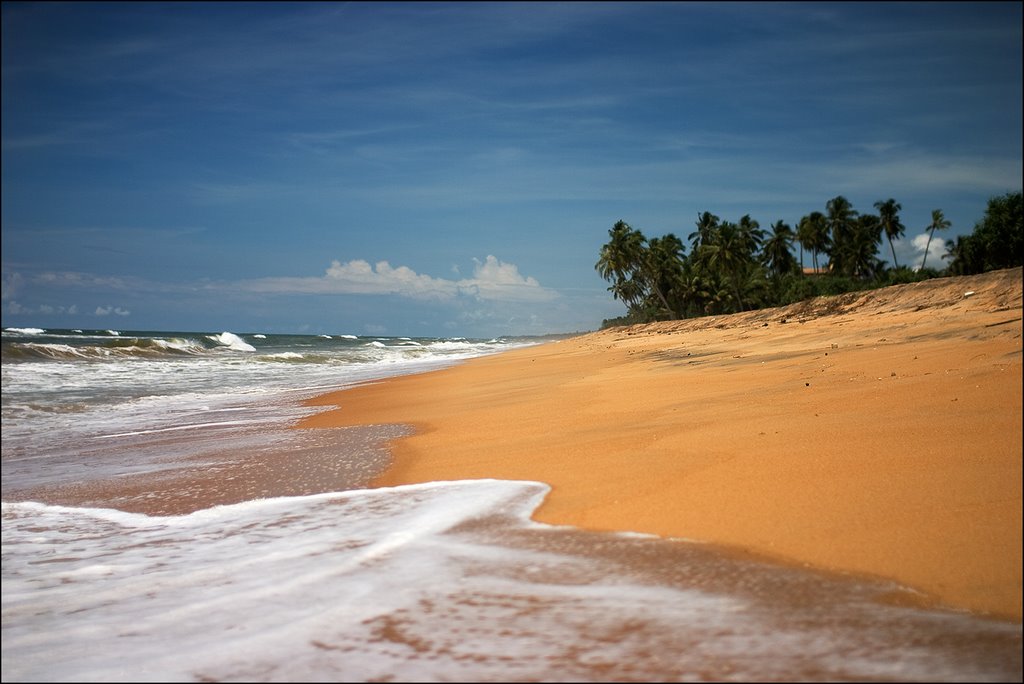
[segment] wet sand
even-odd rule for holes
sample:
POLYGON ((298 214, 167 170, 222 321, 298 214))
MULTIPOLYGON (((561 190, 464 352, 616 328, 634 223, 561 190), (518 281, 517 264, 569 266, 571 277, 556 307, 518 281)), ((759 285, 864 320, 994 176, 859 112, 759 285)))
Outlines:
POLYGON ((312 404, 337 407, 300 422, 302 428, 384 424, 411 425, 415 433, 393 442, 394 462, 373 484, 385 486, 444 480, 487 478, 541 481, 553 489, 534 516, 537 521, 592 530, 633 531, 703 541, 791 564, 861 576, 893 579, 919 592, 923 602, 1021 621, 1022 511, 1022 375, 1021 272, 1020 268, 978 276, 941 279, 742 314, 614 329, 474 360, 453 368, 383 381, 319 397, 312 404))

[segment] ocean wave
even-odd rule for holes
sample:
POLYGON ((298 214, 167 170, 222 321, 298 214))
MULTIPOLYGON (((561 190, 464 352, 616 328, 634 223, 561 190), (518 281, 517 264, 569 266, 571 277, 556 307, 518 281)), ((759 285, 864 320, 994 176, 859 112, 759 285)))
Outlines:
POLYGON ((279 360, 289 361, 294 360, 302 360, 306 357, 304 355, 296 352, 282 352, 278 353, 265 355, 258 357, 263 360, 270 360, 272 361, 279 360))
POLYGON ((207 336, 207 339, 235 351, 256 351, 255 347, 247 343, 238 336, 230 332, 225 331, 218 335, 213 335, 207 336))
POLYGON ((150 358, 192 356, 205 353, 208 349, 199 342, 183 338, 162 339, 158 338, 119 338, 91 345, 75 345, 60 343, 37 343, 33 342, 13 343, 3 349, 3 360, 53 360, 57 361, 80 360, 98 360, 132 358, 150 358))
POLYGON ((150 336, 146 334, 108 336, 104 331, 96 331, 84 336, 63 331, 47 331, 40 329, 16 329, 42 331, 38 333, 15 332, 9 328, 4 331, 3 360, 15 362, 44 361, 71 361, 90 362, 108 360, 181 358, 186 357, 211 359, 215 356, 236 352, 261 352, 249 359, 258 362, 316 364, 392 364, 405 362, 453 359, 491 353, 519 345, 500 340, 489 341, 458 339, 418 338, 380 338, 353 343, 349 336, 279 336, 272 340, 256 335, 247 336, 251 341, 261 345, 260 349, 232 332, 182 334, 178 336, 150 336))

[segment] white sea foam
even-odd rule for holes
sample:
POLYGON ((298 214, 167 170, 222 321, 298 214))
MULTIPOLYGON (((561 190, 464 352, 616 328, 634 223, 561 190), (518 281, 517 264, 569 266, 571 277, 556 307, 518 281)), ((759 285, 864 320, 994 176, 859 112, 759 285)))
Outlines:
POLYGON ((236 335, 230 332, 224 332, 218 335, 208 336, 208 339, 235 351, 255 351, 255 347, 247 343, 236 335))
POLYGON ((527 517, 549 489, 541 483, 477 480, 250 501, 174 517, 153 517, 100 509, 77 509, 26 502, 3 504, 3 681, 637 681, 710 679, 803 681, 879 679, 892 681, 999 680, 1019 675, 1020 625, 984 622, 970 617, 881 606, 868 599, 878 589, 831 582, 797 570, 717 558, 701 547, 614 535, 593 535, 531 523, 527 517), (778 597, 800 596, 795 606, 778 597))
POLYGON ((154 344, 162 348, 172 350, 193 354, 204 352, 205 347, 196 341, 184 338, 173 337, 168 339, 157 338, 153 340, 154 344))
POLYGON ((174 432, 186 430, 197 430, 205 428, 250 425, 257 425, 263 422, 259 420, 236 420, 234 421, 192 422, 187 424, 146 430, 140 430, 110 434, 94 435, 93 439, 108 439, 125 437, 129 436, 150 435, 160 433, 174 432))
POLYGON ((8 332, 25 335, 37 335, 44 334, 46 331, 40 328, 4 328, 5 332, 8 332))
POLYGON ((266 358, 277 359, 294 359, 296 360, 304 358, 304 355, 296 352, 283 352, 279 353, 271 354, 266 355, 266 358))

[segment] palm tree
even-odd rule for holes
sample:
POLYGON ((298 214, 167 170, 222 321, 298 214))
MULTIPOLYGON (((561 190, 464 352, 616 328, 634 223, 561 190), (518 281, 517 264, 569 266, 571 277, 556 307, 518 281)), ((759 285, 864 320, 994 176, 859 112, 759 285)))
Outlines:
POLYGON ((736 224, 727 221, 722 224, 716 234, 714 242, 701 246, 701 255, 707 267, 713 272, 728 276, 732 283, 738 309, 743 310, 743 300, 741 291, 739 287, 744 268, 750 259, 750 254, 747 248, 741 228, 736 224))
POLYGON ((883 227, 881 220, 877 215, 863 214, 856 219, 852 236, 848 242, 845 254, 846 268, 850 275, 864 279, 869 279, 882 270, 882 262, 876 257, 883 227))
POLYGON ((760 248, 765 236, 765 232, 761 230, 757 221, 752 219, 749 214, 742 216, 737 226, 742 246, 746 250, 748 258, 753 260, 753 257, 760 248))
POLYGON ((643 262, 645 278, 672 321, 678 318, 676 311, 670 304, 665 293, 672 289, 682 274, 683 253, 684 249, 683 244, 674 234, 670 233, 660 238, 651 238, 643 256, 643 262))
POLYGON ((803 217, 798 224, 798 239, 803 247, 807 247, 812 253, 812 262, 815 273, 818 273, 818 254, 829 249, 830 243, 828 232, 828 227, 825 216, 820 212, 815 211, 803 217))
POLYGON ((763 256, 763 261, 776 276, 795 270, 797 266, 795 258, 791 251, 792 242, 795 236, 791 227, 780 219, 772 227, 772 236, 764 243, 763 256))
POLYGON ((941 210, 937 209, 932 211, 932 222, 928 227, 929 233, 929 237, 922 261, 921 270, 923 270, 925 265, 931 240, 933 235, 936 230, 943 230, 948 229, 952 225, 950 221, 945 219, 941 210))
POLYGON ((898 214, 902 206, 891 198, 886 201, 879 201, 874 204, 875 208, 879 210, 879 219, 883 230, 889 242, 893 258, 894 267, 898 270, 899 266, 895 253, 893 243, 893 239, 899 239, 904 234, 905 228, 899 219, 898 214))
POLYGON ((608 289, 614 297, 624 302, 629 309, 642 298, 642 288, 636 277, 641 268, 641 260, 644 249, 644 236, 625 222, 620 220, 609 231, 610 241, 601 248, 599 259, 595 266, 602 278, 612 283, 608 289))
POLYGON ((706 211, 698 215, 698 219, 696 223, 697 231, 689 234, 688 238, 691 242, 692 247, 695 251, 700 245, 713 241, 713 236, 719 225, 720 220, 718 216, 706 211))
POLYGON ((855 222, 857 214, 848 200, 842 196, 837 196, 826 203, 828 229, 831 233, 832 247, 830 262, 834 271, 841 274, 846 274, 849 270, 847 255, 855 228, 855 222))

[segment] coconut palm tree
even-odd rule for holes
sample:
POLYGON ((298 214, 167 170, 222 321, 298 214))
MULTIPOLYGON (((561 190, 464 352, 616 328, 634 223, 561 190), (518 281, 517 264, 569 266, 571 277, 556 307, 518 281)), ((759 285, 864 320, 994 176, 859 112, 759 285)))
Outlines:
POLYGON ((608 289, 614 297, 623 301, 629 309, 643 297, 641 283, 637 277, 640 271, 645 239, 641 232, 633 229, 628 223, 620 220, 609 231, 610 241, 602 247, 595 268, 604 280, 608 280, 611 284, 608 289))
POLYGON ((750 253, 747 248, 743 232, 739 225, 727 221, 721 224, 713 242, 701 245, 701 256, 707 268, 727 277, 731 281, 736 301, 736 305, 739 310, 744 310, 742 293, 740 289, 740 285, 745 267, 750 260, 750 253))
POLYGON ((796 270, 797 266, 796 260, 791 251, 792 242, 795 236, 791 227, 780 219, 772 227, 772 235, 764 244, 762 259, 766 266, 777 276, 796 270))
POLYGON ((874 204, 875 208, 879 210, 879 219, 883 230, 889 242, 892 253, 894 266, 897 270, 899 266, 895 253, 893 242, 894 239, 899 239, 904 234, 905 228, 899 219, 898 213, 903 207, 893 199, 891 198, 885 201, 879 201, 874 204))
POLYGON ((929 233, 929 237, 922 261, 921 270, 923 270, 925 265, 931 240, 933 235, 936 230, 943 230, 948 229, 952 225, 950 221, 944 218, 942 210, 937 209, 932 211, 932 222, 928 227, 929 233))
POLYGON ((879 216, 868 214, 861 214, 855 221, 853 234, 847 243, 845 257, 846 267, 849 274, 862 279, 869 279, 882 270, 882 262, 877 258, 878 244, 880 243, 883 226, 879 216))
POLYGON ((832 246, 830 254, 830 263, 834 272, 842 274, 848 274, 849 268, 846 257, 850 249, 849 243, 853 238, 856 218, 858 214, 847 199, 841 195, 827 201, 826 207, 828 228, 831 234, 832 246))
POLYGON ((759 222, 751 218, 749 214, 742 217, 737 225, 740 240, 743 247, 746 251, 748 258, 752 260, 764 241, 765 233, 759 226, 759 222))
POLYGON ((683 244, 674 234, 670 233, 660 238, 651 238, 643 255, 643 270, 646 281, 668 315, 673 320, 678 318, 677 312, 670 304, 666 295, 676 284, 682 273, 683 254, 684 248, 683 244))
POLYGON ((815 273, 819 270, 818 260, 818 254, 827 251, 830 246, 827 221, 823 213, 816 211, 802 217, 798 225, 797 238, 801 244, 812 252, 812 262, 815 273))
POLYGON ((702 244, 712 241, 713 236, 719 225, 720 220, 718 216, 705 212, 698 214, 698 219, 696 223, 697 231, 689 234, 688 238, 694 251, 702 244))

